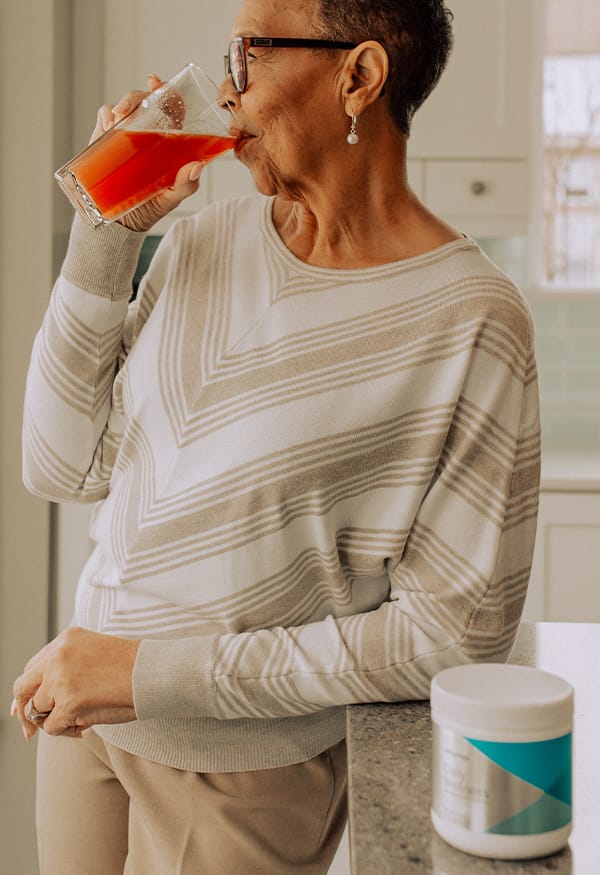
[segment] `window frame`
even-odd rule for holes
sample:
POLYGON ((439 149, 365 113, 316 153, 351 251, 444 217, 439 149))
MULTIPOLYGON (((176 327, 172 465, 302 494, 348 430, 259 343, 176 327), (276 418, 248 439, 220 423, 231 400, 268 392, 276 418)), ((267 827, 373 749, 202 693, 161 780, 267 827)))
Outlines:
POLYGON ((544 87, 544 61, 546 53, 547 0, 533 0, 535 20, 541 23, 535 28, 532 49, 532 90, 533 104, 531 116, 532 121, 530 162, 531 192, 529 231, 528 237, 529 255, 528 274, 529 278, 528 289, 530 297, 547 299, 552 298, 585 299, 600 299, 600 282, 593 286, 557 284, 544 281, 544 249, 545 245, 544 208, 545 183, 544 178, 545 140, 543 109, 544 87))

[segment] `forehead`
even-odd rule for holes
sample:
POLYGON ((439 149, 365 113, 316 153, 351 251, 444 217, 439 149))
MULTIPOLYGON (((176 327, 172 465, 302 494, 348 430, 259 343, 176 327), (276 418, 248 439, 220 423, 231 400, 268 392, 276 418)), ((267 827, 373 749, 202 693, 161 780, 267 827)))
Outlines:
POLYGON ((267 36, 310 36, 314 31, 314 22, 317 14, 318 0, 243 0, 239 11, 232 28, 232 36, 248 35, 267 36))

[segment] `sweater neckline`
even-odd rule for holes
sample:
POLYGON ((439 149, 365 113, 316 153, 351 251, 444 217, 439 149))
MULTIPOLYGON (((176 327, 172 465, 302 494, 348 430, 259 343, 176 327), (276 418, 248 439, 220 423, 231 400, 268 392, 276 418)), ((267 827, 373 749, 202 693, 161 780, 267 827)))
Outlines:
POLYGON ((400 260, 364 268, 325 268, 306 263, 292 253, 284 243, 274 225, 272 214, 275 196, 265 197, 261 217, 262 230, 270 246, 285 263, 297 273, 302 273, 315 279, 340 281, 342 279, 349 281, 375 280, 424 267, 436 262, 455 251, 472 251, 478 248, 476 242, 465 235, 426 252, 400 260))

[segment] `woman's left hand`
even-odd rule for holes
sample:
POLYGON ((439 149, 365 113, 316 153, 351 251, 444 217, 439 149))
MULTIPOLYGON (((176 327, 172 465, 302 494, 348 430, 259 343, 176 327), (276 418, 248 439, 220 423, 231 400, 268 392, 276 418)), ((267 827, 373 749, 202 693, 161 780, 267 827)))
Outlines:
POLYGON ((66 630, 39 651, 27 664, 22 674, 14 683, 11 715, 17 714, 28 741, 40 727, 50 734, 80 737, 84 730, 96 724, 122 723, 135 720, 132 677, 139 641, 123 639, 73 627, 66 630), (37 712, 50 712, 46 718, 36 724, 26 717, 26 709, 30 700, 37 712))

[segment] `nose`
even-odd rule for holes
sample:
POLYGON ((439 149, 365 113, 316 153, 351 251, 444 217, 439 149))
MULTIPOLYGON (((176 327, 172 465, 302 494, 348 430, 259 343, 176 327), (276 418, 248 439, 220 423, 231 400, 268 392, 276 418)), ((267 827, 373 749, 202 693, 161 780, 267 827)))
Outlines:
POLYGON ((233 85, 233 83, 230 76, 226 76, 219 87, 219 105, 224 109, 228 110, 234 114, 240 108, 240 96, 233 85))

